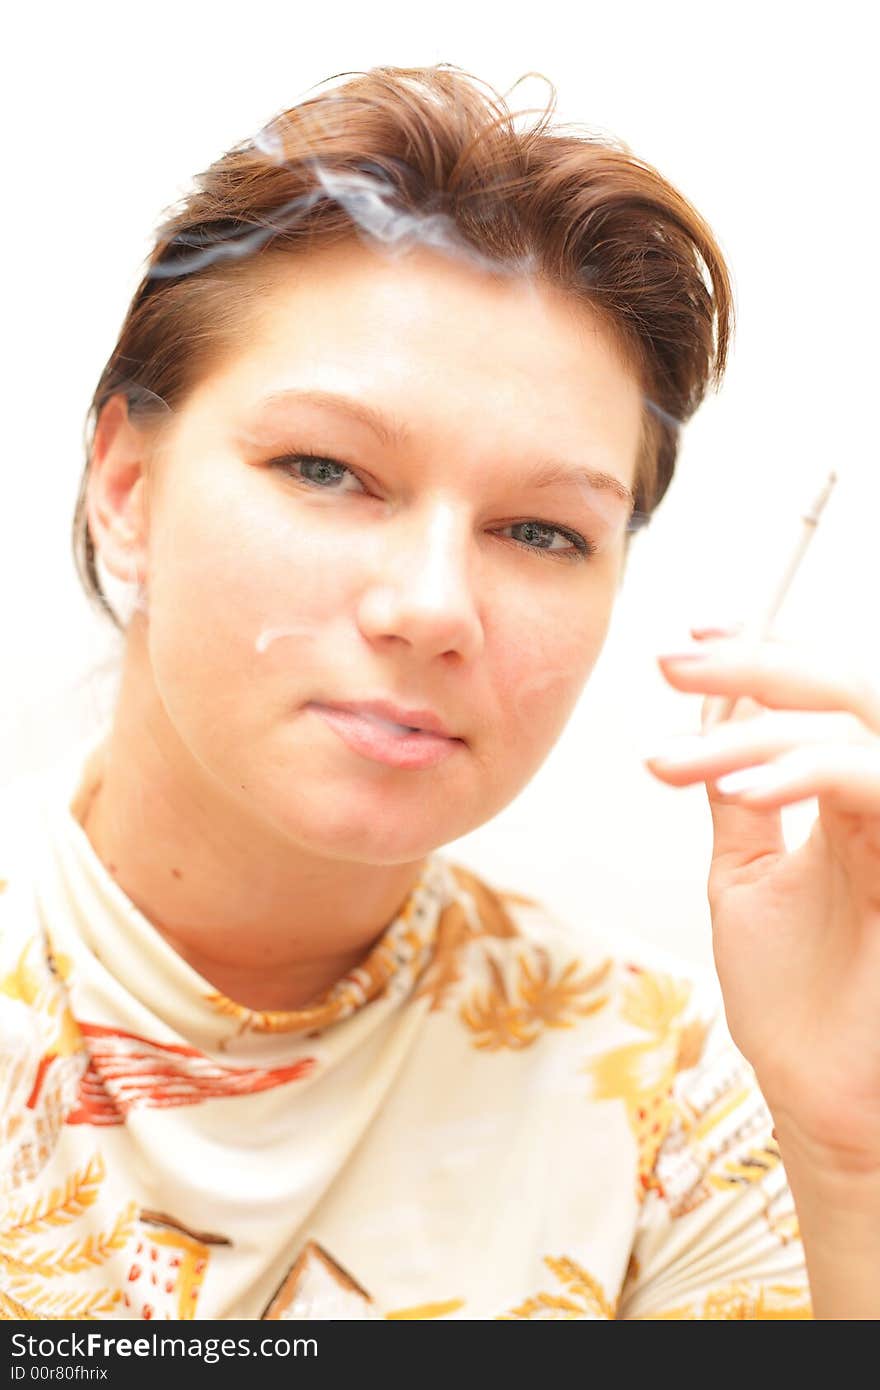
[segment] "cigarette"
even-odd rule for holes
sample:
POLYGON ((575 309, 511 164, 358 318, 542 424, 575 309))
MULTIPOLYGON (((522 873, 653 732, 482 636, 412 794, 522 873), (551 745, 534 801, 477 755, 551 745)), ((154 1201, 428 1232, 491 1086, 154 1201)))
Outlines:
MULTIPOLYGON (((747 639, 758 640, 765 639, 771 635, 773 624, 817 528, 820 517, 828 501, 837 479, 837 473, 832 470, 816 499, 802 518, 803 525, 800 536, 766 610, 754 621, 746 625, 742 635, 747 639)), ((737 697, 714 697, 705 707, 702 723, 703 730, 729 718, 737 703, 737 697)))

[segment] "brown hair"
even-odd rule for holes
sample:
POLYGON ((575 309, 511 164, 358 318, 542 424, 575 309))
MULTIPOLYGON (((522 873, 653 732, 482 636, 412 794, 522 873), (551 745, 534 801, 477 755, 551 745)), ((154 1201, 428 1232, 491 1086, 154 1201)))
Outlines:
POLYGON ((86 427, 86 461, 76 506, 73 534, 75 563, 86 592, 120 625, 101 588, 85 510, 94 427, 107 400, 123 391, 133 417, 159 403, 173 411, 210 367, 230 352, 254 308, 254 283, 282 256, 351 236, 356 228, 344 200, 327 197, 323 173, 378 177, 393 194, 395 208, 411 214, 446 214, 461 242, 492 263, 529 262, 541 275, 599 314, 639 374, 647 403, 636 481, 636 508, 648 517, 666 493, 674 471, 680 428, 723 374, 733 323, 733 302, 728 270, 709 226, 678 191, 621 143, 550 123, 556 106, 555 88, 536 122, 522 131, 502 95, 450 63, 424 68, 377 67, 365 73, 339 74, 348 80, 281 113, 258 136, 233 147, 197 178, 194 190, 160 227, 147 266, 91 402, 86 427))

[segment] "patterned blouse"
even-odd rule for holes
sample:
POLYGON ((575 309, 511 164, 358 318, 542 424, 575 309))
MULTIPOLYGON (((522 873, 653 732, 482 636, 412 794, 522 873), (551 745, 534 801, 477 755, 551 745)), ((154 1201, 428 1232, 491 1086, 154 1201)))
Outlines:
POLYGON ((219 993, 168 946, 103 867, 78 820, 94 739, 35 780, 26 815, 18 796, 0 842, 0 1316, 9 1319, 763 1319, 812 1317, 803 1250, 771 1119, 749 1068, 729 1038, 715 977, 651 950, 623 954, 590 924, 565 925, 537 901, 488 883, 440 853, 430 856, 414 892, 362 963, 306 1008, 256 1012, 219 993))

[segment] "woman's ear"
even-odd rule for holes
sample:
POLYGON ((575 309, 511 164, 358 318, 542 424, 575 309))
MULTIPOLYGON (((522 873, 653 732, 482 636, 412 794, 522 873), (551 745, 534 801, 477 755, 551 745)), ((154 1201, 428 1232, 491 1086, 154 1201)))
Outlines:
POLYGON ((117 393, 102 408, 95 430, 87 492, 87 521, 95 548, 108 571, 122 581, 143 585, 146 574, 148 527, 146 499, 147 465, 150 447, 150 434, 131 422, 126 396, 117 393))

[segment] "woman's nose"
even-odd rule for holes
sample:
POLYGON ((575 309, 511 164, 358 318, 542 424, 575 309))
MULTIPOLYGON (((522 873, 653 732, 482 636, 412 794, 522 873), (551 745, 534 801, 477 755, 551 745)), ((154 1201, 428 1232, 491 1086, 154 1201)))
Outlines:
POLYGON ((482 623, 475 586, 475 558, 472 548, 471 523, 448 507, 437 507, 419 522, 414 516, 389 527, 384 548, 360 603, 360 626, 370 640, 398 638, 419 649, 425 656, 453 652, 471 660, 483 642, 482 623))

